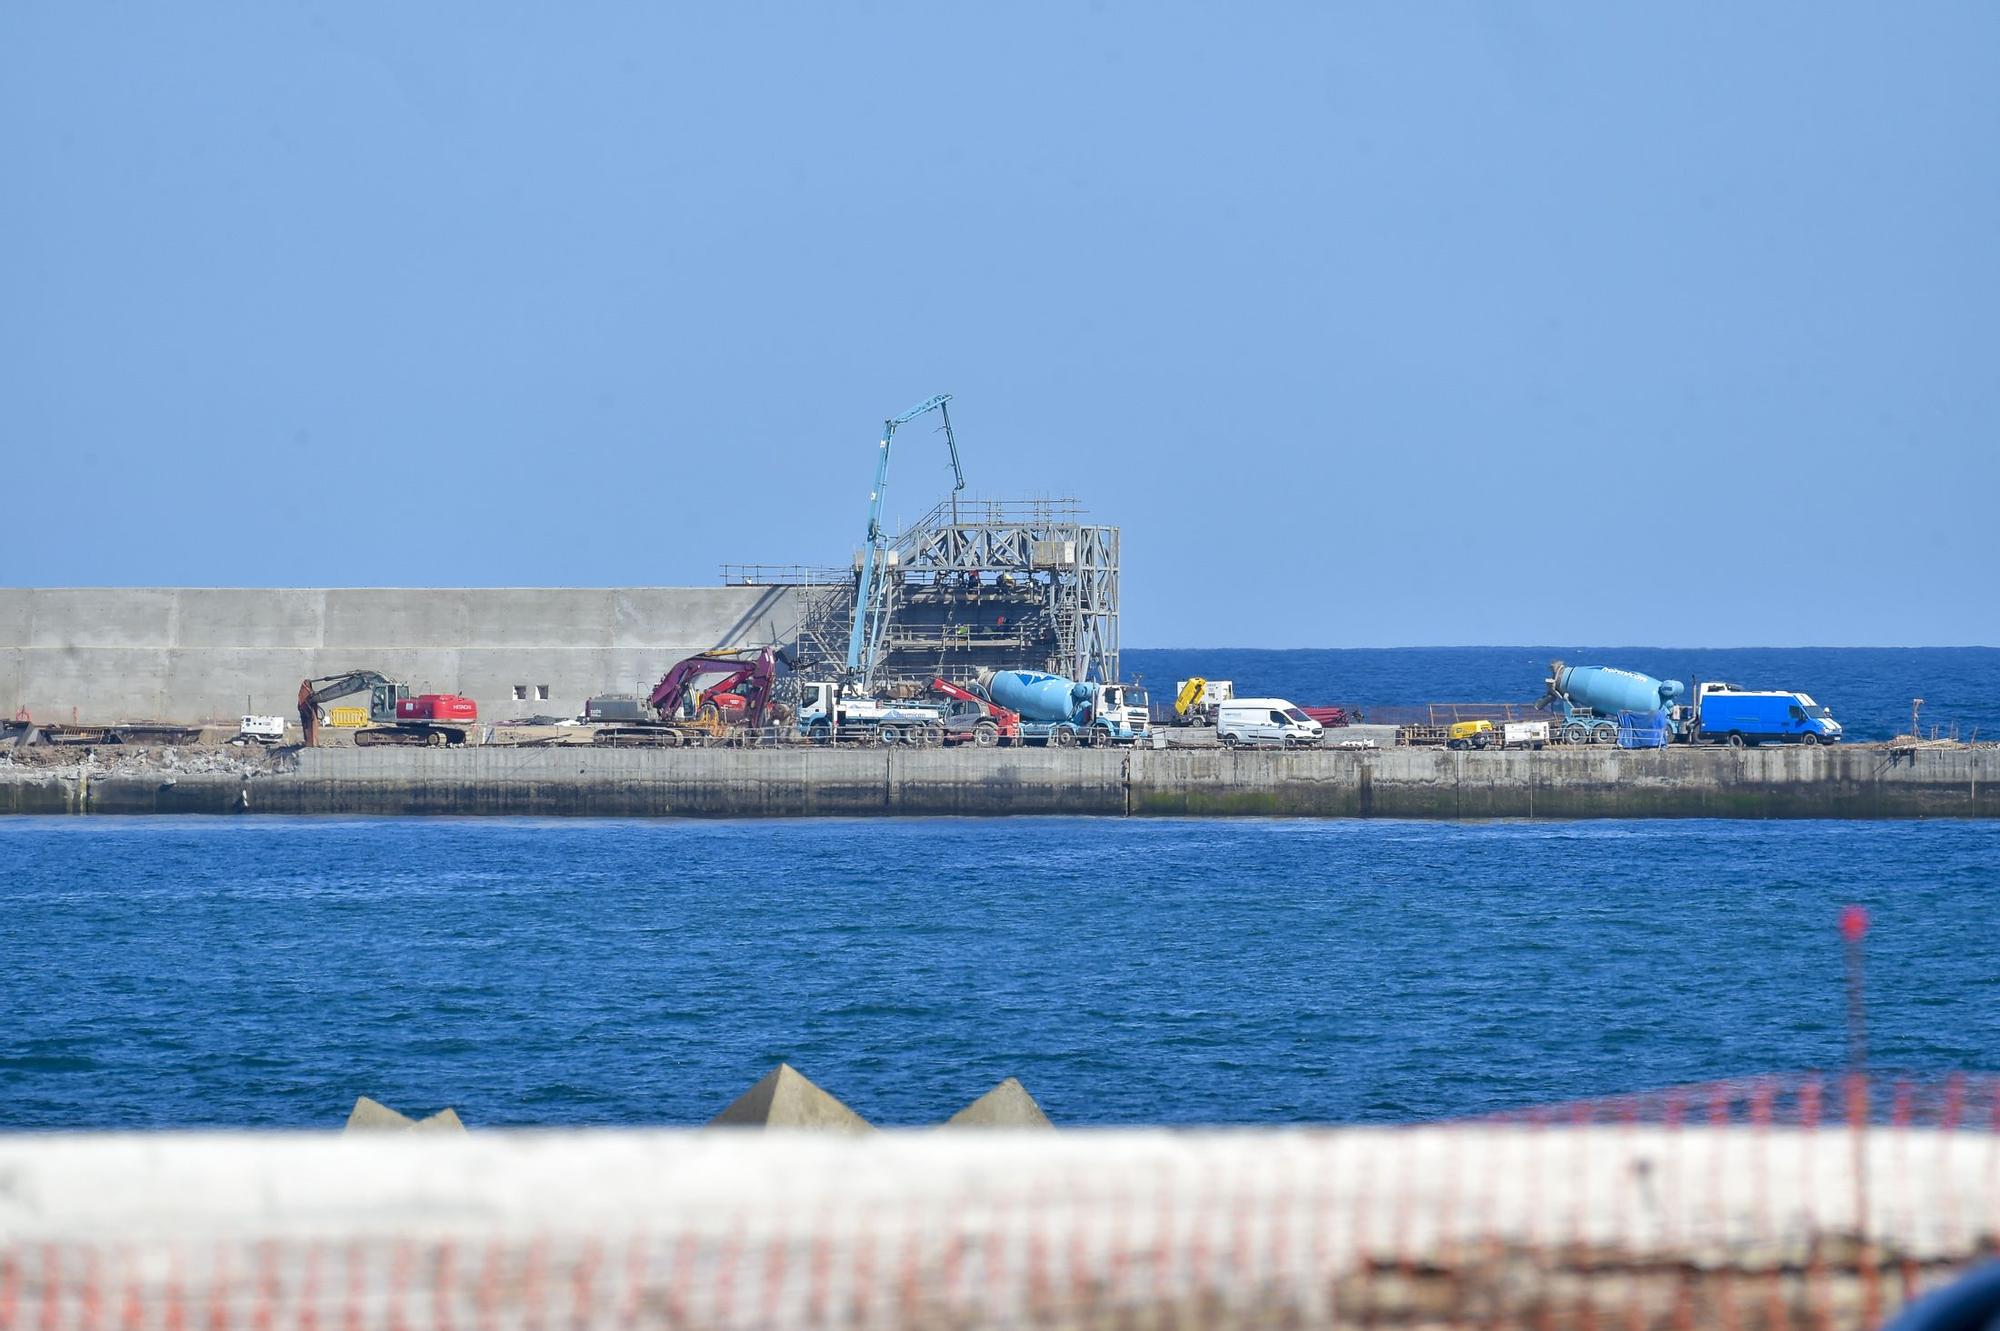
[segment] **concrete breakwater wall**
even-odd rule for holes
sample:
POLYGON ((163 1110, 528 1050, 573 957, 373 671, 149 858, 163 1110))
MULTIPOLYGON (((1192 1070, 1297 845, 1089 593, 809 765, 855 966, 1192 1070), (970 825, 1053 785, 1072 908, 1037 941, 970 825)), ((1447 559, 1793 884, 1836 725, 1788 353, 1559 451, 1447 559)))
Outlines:
POLYGON ((361 668, 375 669, 422 691, 452 691, 475 699, 487 721, 517 716, 580 714, 587 696, 615 690, 645 690, 678 658, 719 645, 779 641, 794 625, 797 608, 787 587, 734 586, 690 588, 370 588, 334 589, 130 588, 0 589, 0 709, 48 722, 147 720, 187 723, 233 719, 246 710, 291 716, 300 679, 361 668))
POLYGON ((1294 816, 1442 818, 1627 817, 1895 818, 2000 817, 2000 747, 1904 750, 1858 745, 1839 748, 1495 751, 1456 753, 1434 748, 1358 751, 781 749, 638 751, 588 748, 330 749, 275 754, 264 771, 190 773, 121 760, 117 766, 0 767, 0 813, 252 813, 338 815, 743 816, 1019 815, 1294 816))

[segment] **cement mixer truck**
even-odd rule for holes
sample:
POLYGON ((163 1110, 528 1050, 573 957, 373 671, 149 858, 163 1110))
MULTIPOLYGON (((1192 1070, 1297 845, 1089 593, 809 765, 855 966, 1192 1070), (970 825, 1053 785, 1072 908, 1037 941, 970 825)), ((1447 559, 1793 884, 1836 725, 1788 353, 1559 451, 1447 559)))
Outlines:
POLYGON ((1644 674, 1615 667, 1569 666, 1559 660, 1551 663, 1541 707, 1559 712, 1562 719, 1553 738, 1568 744, 1616 744, 1619 739, 1619 716, 1622 711, 1651 715, 1670 710, 1684 689, 1678 681, 1663 681, 1644 674))
POLYGON ((1125 685, 1079 682, 1044 672, 981 670, 972 690, 996 705, 1019 714, 1022 742, 1066 747, 1078 744, 1129 744, 1148 732, 1148 711, 1143 695, 1125 685))

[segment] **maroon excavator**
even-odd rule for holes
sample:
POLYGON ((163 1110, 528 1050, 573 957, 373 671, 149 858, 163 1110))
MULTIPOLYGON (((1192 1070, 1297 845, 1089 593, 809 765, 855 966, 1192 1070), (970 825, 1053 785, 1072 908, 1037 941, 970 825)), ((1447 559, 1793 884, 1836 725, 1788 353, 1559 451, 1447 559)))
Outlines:
POLYGON ((753 649, 720 649, 683 659, 671 666, 646 700, 658 719, 600 728, 593 737, 593 744, 609 746, 698 746, 726 742, 762 728, 772 716, 772 695, 776 680, 775 657, 771 648, 753 649), (724 676, 706 688, 696 688, 703 679, 718 675, 724 676))

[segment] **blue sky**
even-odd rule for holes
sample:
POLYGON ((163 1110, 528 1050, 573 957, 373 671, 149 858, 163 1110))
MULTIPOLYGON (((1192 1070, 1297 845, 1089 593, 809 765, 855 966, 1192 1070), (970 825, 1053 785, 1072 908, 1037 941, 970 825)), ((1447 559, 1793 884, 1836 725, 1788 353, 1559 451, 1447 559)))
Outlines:
MULTIPOLYGON (((107 5, 14 3, 0 14, 0 429, 14 501, 0 530, 0 580, 10 585, 708 584, 722 561, 841 562, 859 540, 881 417, 948 390, 974 494, 1074 495, 1124 530, 1128 645, 1319 646, 1568 641, 1695 645, 2000 643, 1992 538, 2000 389, 2000 6, 1458 5, 107 5)), ((900 436, 889 510, 914 517, 948 484, 942 441, 917 430, 900 436)))

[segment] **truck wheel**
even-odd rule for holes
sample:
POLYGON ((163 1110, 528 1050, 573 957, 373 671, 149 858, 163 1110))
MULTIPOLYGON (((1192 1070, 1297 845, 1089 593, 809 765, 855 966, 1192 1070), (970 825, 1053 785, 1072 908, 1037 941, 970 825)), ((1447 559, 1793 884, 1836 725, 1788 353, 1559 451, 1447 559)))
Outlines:
POLYGON ((901 737, 895 726, 884 725, 877 728, 876 733, 876 739, 879 744, 886 746, 898 743, 901 737))
POLYGON ((1811 732, 1807 732, 1800 737, 1800 742, 1808 746, 1817 746, 1820 742, 1820 738, 1817 733, 1811 732))
POLYGON ((1458 739, 1447 740, 1446 747, 1451 750, 1460 751, 1467 747, 1466 741, 1458 739))
POLYGON ((1076 732, 1067 728, 1057 728, 1050 733, 1049 743, 1057 747, 1067 748, 1075 745, 1077 741, 1076 732))
POLYGON ((1238 737, 1233 733, 1225 733, 1220 736, 1220 742, 1223 747, 1230 749, 1234 749, 1238 747, 1239 743, 1238 737))
POLYGON ((809 726, 806 733, 809 742, 823 745, 829 743, 831 738, 831 727, 827 722, 816 722, 809 726))
POLYGON ((1729 747, 1736 749, 1746 748, 1746 738, 1739 732, 1733 731, 1728 734, 1726 741, 1729 747))
POLYGON ((998 741, 998 730, 996 725, 990 722, 983 722, 975 726, 973 733, 973 741, 976 747, 994 747, 998 741))

